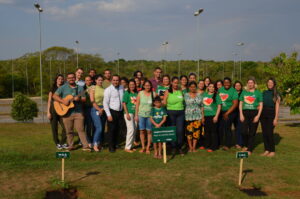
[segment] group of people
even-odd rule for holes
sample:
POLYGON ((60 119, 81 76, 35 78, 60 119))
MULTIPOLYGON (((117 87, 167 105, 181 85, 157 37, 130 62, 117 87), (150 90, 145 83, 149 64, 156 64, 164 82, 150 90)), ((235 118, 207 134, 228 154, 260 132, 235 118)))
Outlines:
MULTIPOLYGON (((132 153, 136 150, 136 146, 141 145, 140 153, 150 154, 152 145, 152 132, 154 128, 170 126, 175 126, 177 140, 168 144, 172 149, 172 153, 178 153, 184 155, 183 147, 185 142, 189 152, 195 152, 200 149, 212 152, 219 149, 228 150, 233 146, 251 154, 254 148, 255 137, 260 120, 262 129, 265 151, 261 155, 271 157, 275 155, 274 128, 277 124, 280 100, 280 96, 276 87, 276 81, 272 78, 268 79, 266 89, 263 93, 256 88, 256 82, 254 78, 249 78, 244 88, 239 80, 233 84, 231 79, 226 77, 213 83, 209 77, 197 81, 197 75, 193 73, 171 78, 161 70, 158 66, 154 70, 152 79, 146 79, 141 71, 136 71, 130 81, 125 77, 121 77, 117 75, 112 75, 109 69, 105 70, 103 74, 96 74, 96 70, 91 69, 83 81, 84 70, 79 67, 75 73, 68 73, 65 82, 62 74, 56 77, 49 95, 47 116, 50 120, 55 144, 58 149, 74 150, 74 128, 78 133, 82 150, 99 152, 104 144, 104 134, 110 152, 115 152, 120 140, 121 135, 126 135, 124 151, 132 153), (54 100, 68 107, 72 102, 74 105, 65 116, 59 116, 56 112, 53 105, 54 100), (62 136, 59 140, 58 131, 58 123, 62 128, 62 136), (64 98, 69 95, 74 96, 71 101, 64 98)), ((154 158, 162 158, 162 143, 153 143, 154 158)))

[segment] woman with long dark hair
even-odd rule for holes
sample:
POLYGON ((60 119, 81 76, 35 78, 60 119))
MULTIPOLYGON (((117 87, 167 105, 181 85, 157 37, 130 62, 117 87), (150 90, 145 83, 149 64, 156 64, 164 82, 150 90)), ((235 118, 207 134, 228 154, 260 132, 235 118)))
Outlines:
POLYGON ((173 77, 171 81, 172 82, 170 88, 166 91, 165 92, 163 102, 166 106, 168 115, 169 123, 172 126, 176 126, 177 141, 176 142, 172 142, 173 152, 174 153, 175 153, 177 149, 181 155, 184 155, 182 148, 184 136, 184 125, 185 121, 184 102, 183 94, 179 86, 179 78, 177 77, 173 77))
POLYGON ((198 93, 202 94, 201 95, 205 92, 206 88, 204 80, 200 79, 202 80, 199 80, 198 85, 198 93))
POLYGON ((254 147, 254 141, 260 117, 262 112, 263 106, 263 100, 262 93, 258 90, 256 88, 256 82, 254 78, 249 78, 247 82, 247 89, 242 91, 241 95, 240 96, 240 102, 239 106, 240 112, 240 119, 242 123, 243 141, 243 147, 244 145, 243 151, 247 151, 249 155, 251 155, 254 147))
POLYGON ((134 151, 132 149, 135 138, 137 127, 137 123, 135 120, 135 115, 137 96, 138 94, 136 86, 135 81, 134 79, 130 79, 128 85, 128 90, 124 92, 123 100, 124 116, 125 121, 127 130, 126 137, 125 152, 127 152, 132 153, 134 151))
POLYGON ((201 132, 200 127, 201 129, 201 121, 203 116, 203 112, 202 105, 203 107, 202 95, 197 92, 197 83, 193 81, 189 82, 188 86, 189 88, 189 92, 184 95, 185 105, 185 120, 187 125, 186 128, 186 134, 189 148, 189 152, 196 152, 196 146, 201 132))
POLYGON ((208 76, 204 78, 204 82, 206 89, 212 81, 210 77, 209 78, 208 76))
POLYGON ((138 70, 134 72, 133 77, 135 78, 139 78, 139 79, 143 77, 144 76, 142 72, 139 70, 138 70))
POLYGON ((276 80, 273 78, 269 78, 267 82, 267 88, 268 89, 263 92, 263 107, 262 114, 260 119, 262 130, 264 140, 264 144, 265 152, 261 155, 271 157, 275 156, 275 152, 274 133, 274 129, 278 122, 278 117, 280 101, 280 96, 277 90, 276 80))
MULTIPOLYGON (((236 108, 234 112, 235 112, 235 114, 233 122, 235 129, 235 133, 236 143, 235 147, 238 149, 241 149, 241 147, 243 144, 242 133, 241 126, 241 122, 239 118, 240 118, 239 113, 239 108, 236 108)), ((233 88, 237 91, 238 95, 239 98, 243 90, 243 86, 241 82, 239 81, 235 81, 233 88)))
POLYGON ((157 89, 156 90, 157 95, 161 97, 161 99, 163 99, 164 93, 165 91, 169 89, 170 85, 170 76, 168 75, 163 75, 162 78, 162 85, 158 85, 157 89))
POLYGON ((211 81, 208 85, 207 90, 203 95, 203 102, 204 106, 203 107, 204 111, 204 115, 203 119, 205 134, 205 147, 207 150, 207 152, 212 152, 218 148, 218 133, 217 124, 221 110, 221 105, 222 103, 220 99, 219 94, 218 96, 215 90, 216 90, 214 85, 211 81))
POLYGON ((180 78, 180 87, 183 93, 184 94, 188 92, 188 77, 185 75, 181 75, 180 78))
POLYGON ((48 96, 47 116, 50 121, 53 138, 54 142, 56 145, 57 149, 61 150, 62 149, 67 149, 68 147, 68 145, 66 143, 66 133, 64 125, 62 119, 56 112, 54 108, 53 101, 54 103, 53 96, 53 95, 58 88, 64 84, 64 76, 60 74, 58 74, 54 80, 53 84, 48 96), (58 131, 58 123, 61 125, 62 129, 61 141, 60 139, 59 141, 58 131))
POLYGON ((104 93, 103 83, 104 79, 102 75, 96 75, 95 78, 96 85, 91 89, 90 90, 90 98, 93 108, 92 106, 90 114, 95 128, 93 134, 92 138, 90 138, 90 142, 92 142, 93 148, 95 152, 99 152, 101 150, 101 146, 100 146, 103 141, 103 135, 105 127, 106 120, 106 116, 103 105, 104 93))
POLYGON ((139 92, 138 96, 137 97, 136 107, 135 116, 135 121, 139 123, 140 137, 142 148, 139 153, 143 153, 146 152, 146 154, 150 154, 150 149, 152 138, 152 133, 151 135, 152 129, 152 125, 150 119, 153 100, 155 94, 153 93, 153 89, 151 81, 147 80, 146 80, 143 85, 143 90, 139 92), (147 146, 145 146, 146 138, 146 133, 147 135, 147 146))

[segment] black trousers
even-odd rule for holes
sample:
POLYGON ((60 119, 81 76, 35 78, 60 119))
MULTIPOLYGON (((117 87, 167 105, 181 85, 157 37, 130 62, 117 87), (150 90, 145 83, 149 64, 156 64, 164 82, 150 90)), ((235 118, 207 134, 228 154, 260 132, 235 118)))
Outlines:
POLYGON ((216 150, 218 147, 218 136, 217 127, 217 123, 214 123, 213 120, 214 116, 205 116, 204 130, 205 134, 205 148, 213 150, 216 150))
POLYGON ((55 111, 53 106, 50 107, 50 112, 52 117, 50 121, 51 127, 54 142, 57 146, 57 144, 61 144, 61 145, 66 143, 66 131, 63 122, 62 117, 61 117, 58 115, 57 115, 56 111, 55 111), (58 122, 61 125, 62 129, 61 140, 59 140, 58 131, 58 122))
POLYGON ((242 124, 242 128, 243 146, 244 146, 248 148, 248 151, 252 152, 254 147, 255 136, 257 131, 258 126, 258 122, 254 123, 253 124, 253 119, 254 119, 258 112, 258 110, 243 110, 243 114, 245 119, 244 122, 240 123, 242 124))
POLYGON ((275 117, 275 108, 272 108, 264 107, 260 119, 262 130, 264 143, 265 151, 274 152, 275 152, 274 132, 274 128, 273 121, 275 117))
POLYGON ((232 132, 231 128, 236 114, 236 112, 234 112, 230 113, 227 120, 224 120, 223 118, 223 114, 227 112, 226 111, 222 111, 220 115, 219 133, 219 138, 220 144, 223 144, 224 146, 231 147, 232 143, 232 132), (225 139, 225 140, 222 139, 226 138, 225 139))
POLYGON ((122 122, 124 116, 123 115, 123 111, 117 111, 110 109, 110 112, 113 119, 113 121, 108 121, 108 130, 107 139, 109 147, 109 150, 115 150, 116 148, 117 143, 118 139, 118 136, 121 129, 120 128, 122 125, 123 120, 122 122))
POLYGON ((172 148, 181 149, 183 144, 185 129, 184 130, 185 120, 185 115, 184 110, 167 110, 168 117, 169 121, 169 125, 172 126, 176 126, 176 132, 177 140, 176 142, 172 142, 172 148))

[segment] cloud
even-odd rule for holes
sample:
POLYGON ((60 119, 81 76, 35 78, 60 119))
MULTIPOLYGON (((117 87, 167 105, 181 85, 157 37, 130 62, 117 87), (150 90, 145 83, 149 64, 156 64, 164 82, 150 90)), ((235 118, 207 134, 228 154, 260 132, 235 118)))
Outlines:
POLYGON ((16 2, 13 0, 0 0, 0 4, 13 4, 16 2))
MULTIPOLYGON (((110 2, 104 1, 98 1, 94 3, 99 11, 114 12, 126 12, 131 11, 136 9, 137 1, 137 0, 114 0, 110 2)), ((140 1, 142 0, 139 0, 140 1)))

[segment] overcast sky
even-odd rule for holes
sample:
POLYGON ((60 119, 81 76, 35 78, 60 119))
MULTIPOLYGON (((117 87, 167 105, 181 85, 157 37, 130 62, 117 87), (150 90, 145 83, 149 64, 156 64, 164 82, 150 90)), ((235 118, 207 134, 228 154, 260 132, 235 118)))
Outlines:
MULTIPOLYGON (((116 59, 118 51, 121 57, 128 60, 138 59, 148 59, 161 60, 165 55, 161 44, 165 41, 169 42, 166 55, 168 60, 176 60, 181 52, 181 59, 196 59, 233 60, 233 52, 237 52, 246 60, 258 60, 267 61, 282 51, 289 53, 293 50, 300 51, 300 0, 294 0, 41 0, 37 1, 44 9, 42 16, 42 48, 45 49, 52 46, 63 46, 75 49, 75 40, 80 41, 79 48, 80 52, 101 54, 106 61, 116 59), (199 8, 204 8, 204 12, 197 18, 192 15, 199 8), (244 47, 237 47, 236 43, 241 41, 245 43, 244 47), (197 21, 200 27, 197 32, 197 21)), ((27 52, 33 52, 39 49, 38 11, 33 7, 34 0, 0 0, 0 59, 16 58, 27 52)))

